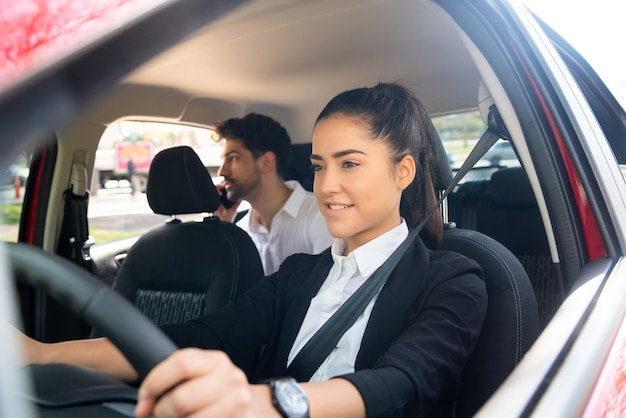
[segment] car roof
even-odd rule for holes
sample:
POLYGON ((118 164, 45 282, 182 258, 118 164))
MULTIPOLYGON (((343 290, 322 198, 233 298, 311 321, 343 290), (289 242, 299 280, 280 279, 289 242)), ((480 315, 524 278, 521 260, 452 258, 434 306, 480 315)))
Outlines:
POLYGON ((375 0, 350 0, 305 2, 297 0, 257 0, 249 2, 203 29, 189 39, 157 57, 128 76, 124 83, 143 85, 157 85, 200 96, 221 98, 245 108, 263 108, 304 109, 309 106, 318 111, 334 95, 348 88, 374 84, 381 81, 398 81, 413 89, 431 113, 442 113, 477 106, 479 75, 449 18, 431 4, 412 0, 379 1, 375 0), (434 48, 438 43, 446 48, 434 48))
MULTIPOLYGON (((309 142, 313 121, 325 103, 338 92, 355 87, 370 86, 382 81, 400 82, 414 91, 432 115, 476 109, 480 76, 451 18, 432 2, 408 0, 335 0, 313 1, 291 0, 251 0, 213 20, 186 39, 161 53, 128 74, 113 87, 106 89, 109 97, 88 108, 80 118, 83 122, 108 124, 120 118, 136 117, 210 125, 220 120, 254 111, 274 117, 285 124, 294 142, 309 142)), ((91 60, 91 65, 82 67, 90 74, 79 75, 87 80, 105 77, 117 55, 121 61, 114 68, 122 67, 138 52, 136 34, 119 33, 118 38, 111 41, 116 54, 100 54, 105 61, 91 60)), ((172 19, 172 26, 185 22, 172 19)))

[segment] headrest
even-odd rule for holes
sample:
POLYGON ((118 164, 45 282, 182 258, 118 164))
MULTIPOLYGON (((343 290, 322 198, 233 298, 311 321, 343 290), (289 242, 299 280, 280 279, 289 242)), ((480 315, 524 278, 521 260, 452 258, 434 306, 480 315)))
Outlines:
POLYGON ((512 167, 499 170, 493 173, 490 180, 491 193, 495 204, 499 206, 513 208, 529 208, 537 206, 536 200, 527 176, 522 167, 512 167))
POLYGON ((289 167, 285 177, 286 180, 297 180, 307 191, 313 191, 314 174, 312 169, 310 160, 312 149, 312 143, 299 143, 291 145, 291 155, 289 161, 289 167))
POLYGON ((208 171, 194 150, 186 145, 163 150, 155 155, 150 167, 147 185, 147 200, 154 213, 166 215, 177 215, 207 212, 214 212, 220 205, 219 195, 208 171))
POLYGON ((433 168, 433 181, 436 190, 441 191, 445 190, 452 181, 453 179, 453 175, 449 159, 438 133, 431 120, 428 118, 426 129, 432 141, 432 146, 437 166, 433 168))

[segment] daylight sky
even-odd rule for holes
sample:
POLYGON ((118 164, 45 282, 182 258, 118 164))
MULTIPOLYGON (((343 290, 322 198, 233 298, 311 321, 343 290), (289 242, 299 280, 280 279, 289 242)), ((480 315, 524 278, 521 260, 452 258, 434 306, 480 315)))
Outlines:
POLYGON ((569 43, 583 55, 604 81, 622 105, 626 109, 626 0, 520 0, 525 4, 565 38, 569 43))

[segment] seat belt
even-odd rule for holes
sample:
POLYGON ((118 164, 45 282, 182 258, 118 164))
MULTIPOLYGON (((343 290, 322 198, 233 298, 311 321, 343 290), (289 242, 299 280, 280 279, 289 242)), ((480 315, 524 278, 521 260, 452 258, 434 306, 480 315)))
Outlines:
MULTIPOLYGON (((286 369, 287 374, 302 382, 309 381, 318 368, 334 349, 341 338, 363 312, 371 300, 382 288, 388 277, 394 269, 410 245, 431 216, 435 213, 439 206, 465 175, 495 143, 501 137, 488 128, 483 134, 462 165, 434 207, 410 233, 409 235, 389 257, 365 282, 317 331, 302 348, 286 369)), ((495 106, 490 113, 494 113, 495 106)))
POLYGON ((89 191, 87 187, 87 174, 86 167, 80 163, 73 163, 70 184, 69 188, 64 192, 63 197, 65 202, 64 213, 57 250, 59 255, 72 261, 88 271, 93 273, 93 264, 89 253, 90 241, 87 214, 87 209, 89 197, 89 191))

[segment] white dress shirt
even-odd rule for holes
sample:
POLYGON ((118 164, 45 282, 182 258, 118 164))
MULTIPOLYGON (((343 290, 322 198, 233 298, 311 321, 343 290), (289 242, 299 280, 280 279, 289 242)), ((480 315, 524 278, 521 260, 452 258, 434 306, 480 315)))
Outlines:
MULTIPOLYGON (((288 365, 292 362, 296 355, 315 333, 338 309, 373 273, 407 237, 409 232, 406 224, 403 219, 400 225, 354 250, 346 256, 342 256, 346 244, 344 240, 337 240, 333 243, 331 251, 334 263, 327 277, 317 294, 311 301, 306 315, 288 357, 288 365)), ((310 379, 311 382, 327 380, 335 376, 353 372, 356 359, 365 330, 372 310, 378 295, 377 293, 353 325, 341 338, 334 349, 310 379)))
POLYGON ((257 221, 256 212, 253 208, 236 224, 250 235, 259 252, 264 269, 265 275, 269 275, 277 271, 281 263, 290 255, 297 253, 318 254, 333 244, 334 239, 330 234, 313 194, 307 191, 296 181, 288 181, 284 183, 293 191, 284 205, 276 214, 272 220, 271 227, 269 231, 257 221))

